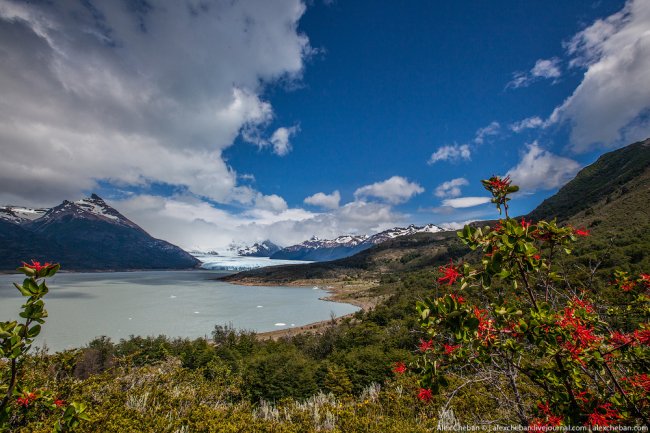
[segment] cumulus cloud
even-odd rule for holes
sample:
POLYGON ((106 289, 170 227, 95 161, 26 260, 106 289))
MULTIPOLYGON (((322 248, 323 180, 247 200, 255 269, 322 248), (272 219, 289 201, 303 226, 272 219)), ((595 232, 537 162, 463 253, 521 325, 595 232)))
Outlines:
POLYGON ((536 81, 543 79, 557 79, 562 75, 560 67, 560 59, 556 57, 549 59, 538 59, 532 69, 527 72, 522 72, 520 71, 513 73, 513 79, 507 84, 506 88, 517 88, 526 87, 536 81))
POLYGON ((486 138, 490 136, 494 136, 499 134, 501 126, 498 122, 494 121, 485 127, 478 129, 475 134, 474 143, 479 144, 483 144, 486 138))
POLYGON ((442 205, 446 207, 457 208, 465 208, 472 207, 488 203, 492 200, 488 197, 460 197, 456 198, 447 199, 443 200, 442 205))
POLYGON ((457 178, 444 182, 437 187, 435 191, 435 196, 442 198, 449 197, 457 197, 461 195, 461 187, 469 184, 468 180, 464 178, 457 178))
POLYGON ((461 159, 465 160, 469 160, 471 157, 471 151, 468 144, 463 144, 461 145, 455 144, 451 145, 446 145, 441 147, 432 154, 428 162, 429 165, 433 164, 439 161, 456 161, 461 159))
MULTIPOLYGON (((297 80, 302 74, 305 57, 311 53, 308 38, 296 29, 306 7, 301 0, 218 2, 202 2, 169 0, 154 2, 16 2, 0 0, 0 50, 4 55, 0 67, 0 86, 4 91, 0 106, 0 141, 4 155, 0 163, 0 199, 55 201, 94 188, 99 180, 118 185, 144 185, 156 182, 181 186, 191 192, 224 204, 231 202, 254 203, 257 192, 237 184, 237 173, 224 162, 221 154, 240 134, 251 141, 265 140, 263 131, 274 119, 273 107, 261 97, 265 85, 279 80, 297 80), (35 166, 35 155, 47 155, 47 165, 35 166)), ((289 152, 292 128, 278 128, 270 139, 276 154, 289 152)))
POLYGON ((318 206, 327 209, 338 209, 341 199, 340 192, 337 190, 330 194, 326 194, 322 192, 317 193, 304 199, 304 203, 309 204, 314 206, 318 206))
POLYGON ((399 204, 407 201, 413 196, 425 191, 420 185, 414 182, 410 182, 406 179, 400 176, 394 176, 386 180, 358 188, 354 193, 355 198, 360 199, 372 197, 380 199, 392 204, 399 204))
POLYGON ((554 189, 563 185, 575 175, 581 166, 574 160, 556 155, 540 147, 537 142, 528 145, 526 150, 518 164, 506 173, 510 176, 514 184, 518 185, 524 191, 533 191, 541 189, 554 189))
POLYGON ((281 127, 276 130, 272 135, 270 139, 270 143, 272 144, 274 153, 280 156, 283 156, 290 152, 292 147, 289 139, 299 131, 299 127, 297 125, 292 127, 281 127))
POLYGON ((324 213, 311 212, 298 208, 290 208, 280 211, 256 208, 237 214, 215 208, 209 204, 191 196, 183 195, 168 197, 163 197, 148 195, 135 195, 121 200, 108 201, 109 203, 129 218, 146 228, 153 236, 163 238, 188 250, 207 250, 224 248, 231 243, 242 244, 250 244, 268 239, 280 245, 287 246, 301 242, 314 235, 324 238, 333 238, 343 233, 360 234, 370 234, 407 223, 407 216, 393 211, 390 205, 381 203, 354 201, 334 210, 324 213))
POLYGON ((648 83, 650 71, 650 4, 647 0, 630 0, 621 11, 604 19, 598 20, 575 36, 565 45, 568 53, 572 57, 571 66, 586 68, 583 80, 573 93, 550 115, 549 124, 567 122, 571 128, 571 149, 576 152, 586 152, 598 147, 613 147, 650 137, 650 87, 648 83))
POLYGON ((520 121, 512 123, 509 127, 514 133, 519 133, 527 129, 531 129, 540 128, 545 126, 545 122, 538 116, 533 116, 524 119, 520 121))
POLYGON ((275 194, 269 195, 258 194, 255 200, 255 208, 258 209, 270 211, 276 213, 284 211, 288 208, 286 201, 281 197, 275 194))

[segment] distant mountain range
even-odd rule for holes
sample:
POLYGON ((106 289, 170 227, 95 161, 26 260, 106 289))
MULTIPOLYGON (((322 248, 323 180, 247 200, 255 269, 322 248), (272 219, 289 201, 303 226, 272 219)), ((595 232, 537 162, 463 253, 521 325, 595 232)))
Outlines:
POLYGON ((280 251, 282 248, 269 240, 266 240, 260 243, 255 243, 251 246, 236 249, 239 256, 258 257, 269 257, 278 251, 280 251))
POLYGON ((120 270, 143 269, 182 269, 195 267, 199 261, 178 247, 165 241, 153 238, 141 228, 108 205, 98 196, 94 194, 90 197, 74 202, 66 201, 50 209, 36 209, 14 206, 0 207, 0 269, 15 269, 24 260, 31 259, 60 262, 64 270, 120 270))
POLYGON ((362 235, 345 235, 329 240, 320 239, 315 236, 308 240, 301 243, 284 248, 270 255, 271 259, 293 260, 316 261, 325 261, 334 260, 351 256, 374 246, 398 237, 410 235, 417 233, 436 233, 444 230, 432 224, 429 224, 421 227, 410 225, 405 228, 398 227, 383 231, 372 236, 362 235))

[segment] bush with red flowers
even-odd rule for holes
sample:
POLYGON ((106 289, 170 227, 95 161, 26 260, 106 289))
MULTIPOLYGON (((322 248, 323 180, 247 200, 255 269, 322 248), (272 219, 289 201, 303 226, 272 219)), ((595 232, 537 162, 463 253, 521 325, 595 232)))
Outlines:
POLYGON ((72 432, 82 421, 89 420, 84 403, 67 403, 46 389, 30 389, 29 384, 24 382, 20 369, 29 351, 34 340, 39 334, 48 314, 44 306, 43 298, 49 291, 45 279, 56 274, 60 266, 56 264, 46 263, 45 264, 32 260, 30 264, 24 263, 18 270, 27 276, 21 284, 13 283, 17 290, 27 299, 19 315, 25 322, 11 321, 0 322, 0 359, 6 360, 6 364, 0 365, 0 432, 11 431, 24 425, 35 412, 60 412, 54 427, 54 432, 72 432))
POLYGON ((492 195, 492 202, 506 215, 491 227, 466 226, 459 234, 460 239, 473 250, 482 253, 479 264, 453 263, 441 267, 438 282, 455 292, 435 299, 430 298, 417 302, 420 325, 429 338, 421 340, 417 363, 408 369, 417 375, 420 384, 419 399, 426 402, 446 390, 453 376, 455 384, 487 368, 501 376, 500 386, 508 386, 514 412, 522 424, 532 429, 565 425, 605 426, 618 425, 650 425, 650 387, 647 373, 650 362, 650 274, 631 275, 617 271, 612 283, 626 299, 626 311, 614 311, 600 300, 597 293, 574 287, 560 275, 555 265, 558 254, 570 254, 570 245, 580 237, 589 236, 589 230, 560 226, 554 221, 515 220, 508 215, 509 194, 519 190, 507 178, 493 177, 481 182, 492 195), (616 329, 611 314, 632 314, 639 318, 637 329, 616 329), (466 292, 478 301, 474 306, 460 294, 466 292), (522 398, 522 389, 532 390, 522 398))

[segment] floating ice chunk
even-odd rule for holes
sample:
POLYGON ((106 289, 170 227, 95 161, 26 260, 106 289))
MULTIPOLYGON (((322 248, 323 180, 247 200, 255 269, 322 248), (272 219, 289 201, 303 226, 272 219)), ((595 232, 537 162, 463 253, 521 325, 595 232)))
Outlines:
POLYGON ((195 311, 194 314, 199 314, 199 311, 195 311))
POLYGON ((128 320, 133 320, 133 318, 131 317, 129 317, 128 320))
POLYGON ((291 326, 293 327, 296 325, 293 323, 291 323, 291 326))
POLYGON ((315 286, 311 289, 316 290, 320 290, 320 287, 316 286, 315 286))
POLYGON ((286 326, 286 323, 278 322, 280 323, 275 323, 275 326, 286 326))
POLYGON ((178 296, 175 295, 172 295, 171 294, 170 299, 174 299, 178 296))
POLYGON ((263 306, 262 305, 258 305, 257 308, 263 308, 263 306))

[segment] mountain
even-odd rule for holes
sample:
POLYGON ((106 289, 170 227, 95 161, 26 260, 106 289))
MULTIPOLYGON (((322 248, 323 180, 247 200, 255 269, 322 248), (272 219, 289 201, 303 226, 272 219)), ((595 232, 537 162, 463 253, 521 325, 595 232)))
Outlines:
POLYGON ((623 148, 604 154, 595 162, 582 170, 553 196, 546 200, 528 215, 533 219, 543 219, 557 218, 561 223, 588 229, 591 234, 576 244, 568 261, 588 272, 595 263, 599 263, 599 274, 609 277, 614 268, 637 272, 647 272, 650 266, 650 138, 623 148))
POLYGON ((237 250, 237 254, 240 256, 261 257, 268 257, 282 249, 280 247, 269 240, 266 240, 261 243, 255 243, 251 246, 244 247, 237 250))
POLYGON ((42 208, 30 208, 15 206, 0 206, 0 220, 2 220, 19 224, 25 222, 38 218, 42 216, 46 213, 48 209, 42 208))
POLYGON ((66 201, 55 207, 48 210, 41 209, 22 213, 15 207, 3 207, 0 216, 0 269, 14 269, 24 260, 31 259, 60 262, 64 270, 118 270, 141 269, 179 269, 192 268, 200 262, 178 247, 165 241, 153 238, 141 228, 108 205, 98 196, 94 194, 90 197, 74 202, 66 201), (41 215, 31 219, 25 216, 41 215))
POLYGON ((411 225, 405 228, 397 227, 376 234, 369 237, 365 235, 344 235, 331 240, 322 240, 316 237, 310 239, 299 244, 287 247, 270 256, 271 259, 318 261, 328 261, 348 257, 394 238, 419 233, 436 233, 444 230, 432 224, 429 224, 421 227, 411 225))

